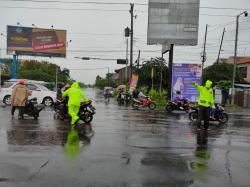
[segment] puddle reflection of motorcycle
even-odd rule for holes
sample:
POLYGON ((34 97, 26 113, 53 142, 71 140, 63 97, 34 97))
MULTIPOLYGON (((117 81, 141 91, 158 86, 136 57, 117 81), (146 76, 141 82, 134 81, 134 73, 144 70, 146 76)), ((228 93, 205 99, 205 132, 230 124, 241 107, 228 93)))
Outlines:
MULTIPOLYGON (((220 123, 221 124, 226 124, 228 122, 229 118, 228 114, 225 111, 224 107, 221 107, 223 106, 217 104, 215 110, 214 109, 214 113, 213 117, 210 117, 209 121, 216 121, 220 123)), ((189 113, 189 118, 191 122, 193 122, 197 121, 198 117, 198 107, 196 106, 194 106, 190 109, 193 111, 189 113)))
POLYGON ((150 97, 146 96, 143 98, 133 99, 132 107, 137 110, 141 108, 143 108, 147 107, 151 110, 155 110, 156 106, 156 104, 152 101, 150 97))
POLYGON ((181 111, 185 111, 186 113, 190 110, 192 106, 191 103, 189 103, 187 99, 184 99, 180 102, 182 103, 178 103, 174 101, 169 101, 166 107, 166 111, 170 113, 174 111, 174 110, 181 111))
POLYGON ((92 136, 93 138, 93 133, 91 125, 85 125, 87 126, 83 126, 84 128, 81 126, 72 126, 70 131, 68 133, 66 143, 64 146, 64 150, 66 155, 72 158, 76 157, 80 152, 86 145, 90 144, 91 140, 92 136), (88 127, 89 126, 91 127, 88 127))
MULTIPOLYGON (((81 120, 85 122, 85 123, 89 123, 93 120, 93 116, 96 112, 94 111, 96 110, 94 106, 93 107, 92 102, 91 100, 87 102, 81 102, 81 103, 78 115, 80 119, 81 120)), ((69 121, 71 118, 68 113, 68 109, 67 100, 60 101, 58 100, 54 105, 55 114, 54 115, 54 119, 56 120, 69 121)))

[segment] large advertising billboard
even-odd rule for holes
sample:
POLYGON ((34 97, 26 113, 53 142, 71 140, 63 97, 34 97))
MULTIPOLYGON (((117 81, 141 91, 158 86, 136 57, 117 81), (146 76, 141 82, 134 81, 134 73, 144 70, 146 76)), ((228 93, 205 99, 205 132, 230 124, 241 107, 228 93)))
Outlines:
POLYGON ((175 99, 177 95, 176 92, 179 91, 180 91, 180 93, 179 97, 188 99, 188 100, 193 102, 197 102, 199 97, 199 93, 195 88, 193 85, 193 82, 200 84, 202 83, 202 68, 200 64, 173 64, 172 75, 172 92, 171 97, 173 101, 175 99))
POLYGON ((197 45, 198 41, 199 16, 200 0, 149 0, 148 13, 148 28, 147 41, 148 45, 161 44, 189 45, 194 46, 192 45, 197 45))
POLYGON ((43 29, 39 28, 22 27, 14 26, 7 26, 7 54, 13 54, 14 51, 17 55, 45 56, 52 57, 66 57, 66 30, 43 29))

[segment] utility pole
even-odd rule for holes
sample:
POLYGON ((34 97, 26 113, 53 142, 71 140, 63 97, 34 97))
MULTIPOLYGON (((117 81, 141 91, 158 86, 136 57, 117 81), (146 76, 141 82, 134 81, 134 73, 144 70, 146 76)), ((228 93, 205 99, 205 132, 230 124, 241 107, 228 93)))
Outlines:
POLYGON ((202 58, 202 79, 203 77, 203 73, 204 75, 203 69, 204 71, 204 63, 205 63, 207 58, 206 55, 206 46, 207 36, 208 24, 206 24, 205 38, 204 43, 204 48, 201 56, 202 58))
POLYGON ((219 62, 219 60, 222 46, 225 32, 225 28, 224 28, 221 41, 219 51, 217 61, 217 65, 219 62))
POLYGON ((139 51, 137 61, 137 70, 139 73, 140 61, 140 49, 139 51))
POLYGON ((232 88, 232 104, 234 104, 235 89, 234 88, 235 82, 236 72, 237 58, 237 54, 238 40, 238 36, 239 20, 240 16, 244 14, 245 18, 246 17, 248 16, 248 12, 246 11, 245 11, 240 14, 236 16, 236 29, 235 44, 234 60, 233 73, 232 88))
POLYGON ((130 5, 131 7, 130 11, 131 17, 131 22, 130 37, 130 80, 132 79, 132 75, 133 61, 133 34, 134 30, 133 27, 134 21, 133 23, 134 15, 134 4, 131 3, 130 5))
POLYGON ((171 99, 172 87, 171 89, 172 83, 172 73, 173 61, 174 45, 175 44, 171 44, 170 46, 169 57, 169 66, 168 64, 169 72, 168 86, 168 90, 167 95, 169 100, 171 99))
POLYGON ((164 61, 163 56, 163 52, 161 57, 162 59, 161 58, 160 69, 160 93, 162 93, 162 84, 163 74, 162 70, 163 72, 163 59, 164 61))

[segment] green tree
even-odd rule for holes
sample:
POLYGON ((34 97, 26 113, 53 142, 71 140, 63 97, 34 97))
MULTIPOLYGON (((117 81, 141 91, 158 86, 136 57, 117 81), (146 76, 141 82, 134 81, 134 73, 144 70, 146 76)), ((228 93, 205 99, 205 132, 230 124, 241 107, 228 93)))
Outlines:
MULTIPOLYGON (((225 80, 231 81, 232 80, 233 72, 233 64, 220 63, 218 64, 216 63, 204 69, 203 82, 203 84, 206 80, 210 80, 215 83, 216 83, 220 81, 225 80)), ((236 76, 235 80, 236 84, 238 82, 245 82, 238 68, 237 68, 236 72, 236 76)))
POLYGON ((154 68, 154 88, 160 88, 161 72, 161 65, 162 67, 162 88, 165 89, 167 88, 168 74, 168 66, 167 68, 165 59, 159 58, 154 58, 152 59, 144 62, 142 66, 139 70, 139 77, 138 86, 141 87, 146 87, 151 88, 151 84, 152 80, 151 75, 152 68, 154 68))

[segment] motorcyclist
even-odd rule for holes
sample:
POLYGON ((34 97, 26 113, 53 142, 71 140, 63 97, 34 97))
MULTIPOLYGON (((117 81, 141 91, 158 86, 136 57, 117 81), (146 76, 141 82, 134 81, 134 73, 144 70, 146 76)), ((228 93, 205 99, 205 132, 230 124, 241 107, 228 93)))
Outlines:
POLYGON ((198 113, 197 128, 200 129, 201 125, 201 121, 204 120, 204 128, 207 129, 208 129, 209 125, 209 115, 210 105, 214 110, 215 106, 214 102, 213 89, 211 88, 212 84, 212 81, 208 80, 207 80, 204 87, 199 85, 195 82, 193 83, 195 88, 200 92, 200 94, 198 102, 199 108, 198 113))
POLYGON ((183 103, 183 99, 181 97, 181 92, 180 91, 176 91, 176 96, 174 100, 174 101, 181 110, 185 108, 182 107, 183 103))
POLYGON ((81 99, 88 101, 89 99, 85 96, 84 92, 80 89, 78 82, 74 82, 70 88, 68 89, 63 93, 63 97, 69 96, 68 107, 68 113, 71 117, 71 124, 77 124, 77 123, 79 119, 78 114, 81 102, 81 99))
POLYGON ((31 91, 25 86, 25 81, 23 80, 19 80, 19 84, 13 89, 11 99, 12 106, 11 113, 13 117, 16 108, 20 109, 19 110, 18 118, 21 119, 23 119, 24 112, 24 108, 26 104, 28 97, 29 96, 31 95, 31 91))

